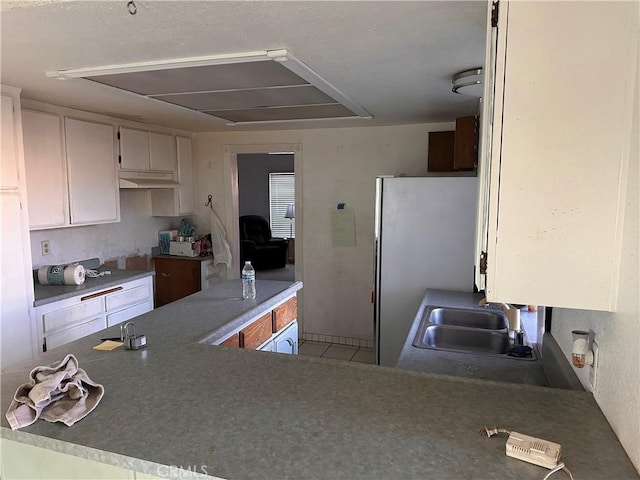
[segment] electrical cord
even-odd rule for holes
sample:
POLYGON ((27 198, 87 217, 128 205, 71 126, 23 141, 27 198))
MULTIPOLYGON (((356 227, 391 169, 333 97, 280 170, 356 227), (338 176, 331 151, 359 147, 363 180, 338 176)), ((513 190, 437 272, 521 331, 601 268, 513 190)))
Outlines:
POLYGON ((571 471, 566 467, 564 463, 561 462, 544 477, 543 480, 547 480, 555 473, 561 470, 564 470, 570 478, 572 480, 574 480, 574 476, 573 478, 571 471))

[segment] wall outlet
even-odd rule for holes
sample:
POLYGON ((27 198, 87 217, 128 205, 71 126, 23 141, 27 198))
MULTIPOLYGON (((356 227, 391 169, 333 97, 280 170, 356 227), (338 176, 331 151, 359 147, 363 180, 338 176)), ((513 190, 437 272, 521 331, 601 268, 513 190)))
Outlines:
POLYGON ((593 361, 589 368, 589 376, 588 380, 593 392, 595 390, 596 382, 596 378, 598 362, 598 345, 594 340, 592 343, 593 361))
POLYGON ((41 243, 42 256, 45 256, 50 254, 51 253, 50 248, 50 244, 49 240, 42 240, 41 243))

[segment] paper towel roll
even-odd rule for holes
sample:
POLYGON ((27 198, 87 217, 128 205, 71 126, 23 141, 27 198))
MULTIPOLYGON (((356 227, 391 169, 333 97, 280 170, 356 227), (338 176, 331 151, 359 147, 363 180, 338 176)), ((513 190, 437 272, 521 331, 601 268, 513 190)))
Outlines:
POLYGON ((47 265, 43 266, 38 269, 38 279, 40 284, 47 285, 79 285, 85 282, 85 268, 79 264, 68 264, 66 265, 47 265))

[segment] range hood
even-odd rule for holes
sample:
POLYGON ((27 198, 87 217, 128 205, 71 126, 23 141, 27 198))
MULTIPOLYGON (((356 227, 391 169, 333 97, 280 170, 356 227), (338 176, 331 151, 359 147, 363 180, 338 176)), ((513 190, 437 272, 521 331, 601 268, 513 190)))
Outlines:
POLYGON ((139 189, 162 188, 174 188, 179 187, 179 183, 175 179, 173 173, 151 172, 120 171, 118 174, 120 189, 139 189))

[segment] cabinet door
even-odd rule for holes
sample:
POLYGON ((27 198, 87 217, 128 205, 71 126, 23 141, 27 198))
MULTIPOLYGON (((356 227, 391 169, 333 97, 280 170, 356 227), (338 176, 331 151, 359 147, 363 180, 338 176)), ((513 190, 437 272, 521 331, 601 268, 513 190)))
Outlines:
POLYGON ((176 158, 176 149, 174 137, 171 135, 149 132, 149 147, 150 169, 156 171, 163 171, 174 172, 175 170, 176 158))
POLYGON ((0 127, 2 130, 1 157, 0 161, 1 165, 1 175, 0 180, 2 188, 18 188, 18 171, 16 150, 17 146, 15 136, 14 111, 14 101, 12 97, 8 95, 2 94, 1 97, 1 109, 0 107, 1 117, 0 127))
POLYGON ((297 355, 298 353, 298 327, 297 322, 293 322, 277 336, 273 339, 273 352, 297 355))
POLYGON ((116 164, 114 130, 111 125, 102 124, 78 120, 70 118, 65 118, 65 126, 69 184, 71 225, 104 223, 115 222, 119 221, 119 192, 116 174, 116 164))
POLYGON ((478 134, 477 121, 475 116, 457 117, 456 122, 454 149, 454 162, 453 166, 454 170, 473 170, 477 164, 477 152, 478 134))
POLYGON ((155 258, 156 284, 156 306, 159 307, 177 300, 197 292, 201 290, 201 270, 200 261, 191 260, 160 258, 155 258))
POLYGON ((429 132, 428 149, 428 156, 427 160, 428 166, 428 172, 448 172, 453 171, 454 157, 455 131, 444 131, 442 132, 429 132))
POLYGON ((500 2, 500 23, 506 19, 508 27, 505 54, 498 57, 498 76, 506 79, 499 96, 503 97, 502 109, 496 112, 502 119, 499 150, 493 149, 500 182, 492 181, 492 190, 498 184, 498 194, 489 196, 495 215, 490 216, 488 252, 487 296, 489 300, 599 310, 615 310, 621 241, 620 213, 623 208, 626 164, 628 160, 633 99, 633 81, 638 44, 632 21, 638 17, 632 2, 500 2), (567 81, 564 72, 581 80, 577 82, 567 81))
POLYGON ((29 209, 29 222, 31 230, 64 226, 69 224, 66 166, 62 138, 62 119, 59 115, 27 110, 22 110, 22 118, 25 164, 27 190, 29 209))
POLYGON ((272 315, 270 311, 240 331, 240 344, 241 348, 253 349, 257 349, 268 340, 269 340, 272 334, 272 315))
POLYGON ((177 190, 179 209, 179 215, 189 214, 195 212, 193 167, 191 139, 184 137, 176 137, 179 175, 179 180, 180 186, 177 190))
POLYGON ((140 170, 145 171, 149 170, 149 136, 147 131, 132 129, 124 127, 119 127, 120 147, 120 168, 124 170, 140 170))
POLYGON ((46 349, 49 350, 69 343, 106 328, 106 323, 104 315, 101 316, 70 328, 46 336, 45 341, 46 349))

